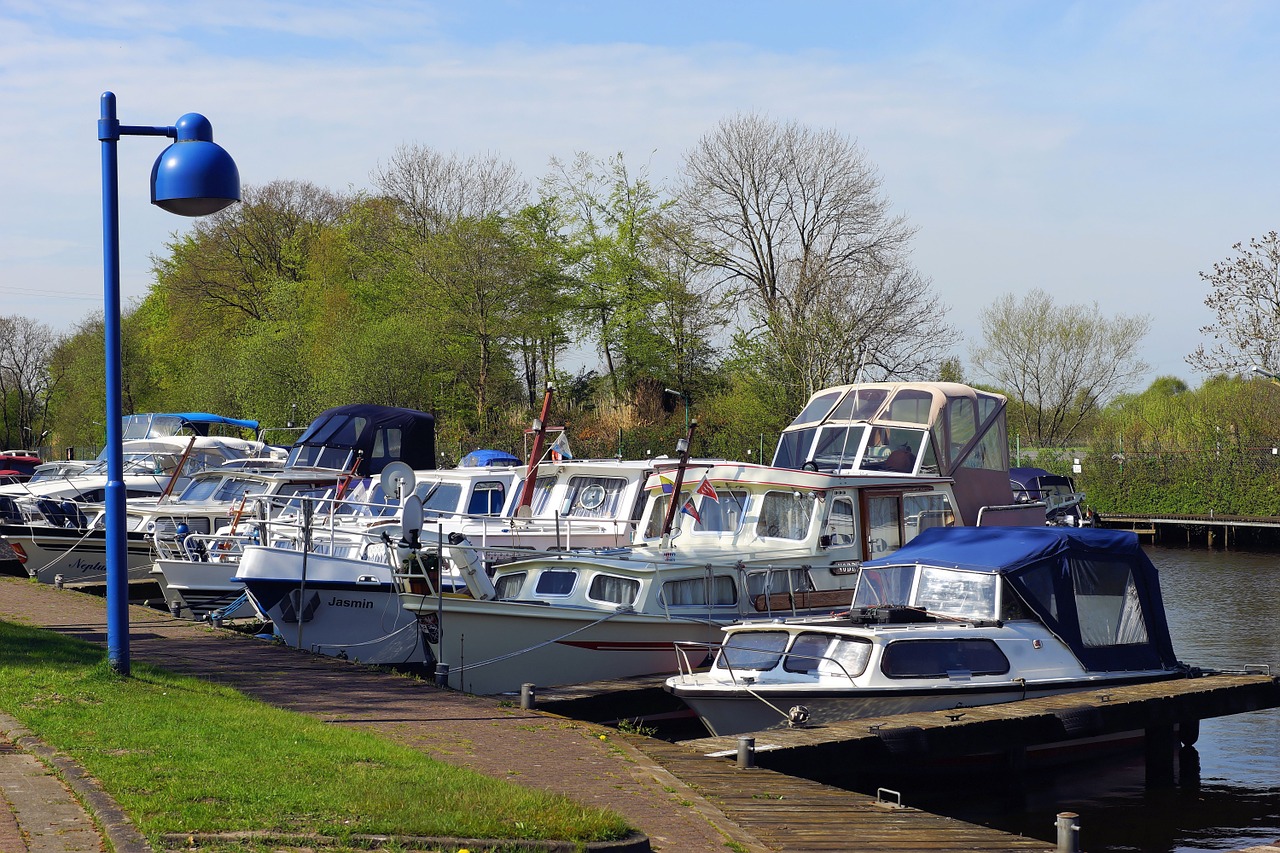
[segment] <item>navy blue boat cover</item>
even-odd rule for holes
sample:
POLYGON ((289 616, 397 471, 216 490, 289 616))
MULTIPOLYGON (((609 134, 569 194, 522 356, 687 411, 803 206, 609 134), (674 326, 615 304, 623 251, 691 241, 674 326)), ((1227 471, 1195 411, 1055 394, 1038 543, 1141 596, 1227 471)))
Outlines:
POLYGON ((378 476, 390 461, 403 461, 416 471, 437 468, 433 415, 409 409, 363 404, 352 404, 324 410, 290 448, 287 467, 318 467, 348 470, 358 457, 359 463, 355 473, 362 477, 378 476))
POLYGON ((1161 595, 1158 573, 1133 532, 1092 528, 1034 527, 937 527, 924 530, 916 538, 890 556, 863 563, 863 569, 905 565, 921 565, 1000 574, 1024 602, 1075 654, 1086 668, 1095 671, 1172 668, 1177 665, 1161 595), (1121 623, 1141 617, 1142 625, 1113 624, 1102 634, 1082 627, 1082 611, 1087 623, 1103 618, 1121 623), (1105 602, 1124 602, 1119 609, 1106 610, 1105 602))

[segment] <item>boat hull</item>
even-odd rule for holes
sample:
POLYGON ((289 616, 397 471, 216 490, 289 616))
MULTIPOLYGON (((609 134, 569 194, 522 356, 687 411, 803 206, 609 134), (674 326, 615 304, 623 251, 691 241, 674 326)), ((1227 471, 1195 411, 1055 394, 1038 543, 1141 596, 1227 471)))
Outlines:
POLYGON ((309 651, 376 665, 421 666, 431 660, 416 618, 401 607, 398 593, 386 565, 316 554, 307 555, 305 582, 301 572, 303 564, 297 552, 261 547, 248 547, 241 557, 234 578, 245 586, 258 609, 272 621, 277 635, 288 645, 309 651))
POLYGON ((1011 702, 1045 696, 1088 691, 1174 677, 1172 673, 1153 673, 1147 675, 1065 680, 1040 684, 996 684, 910 689, 864 689, 785 692, 760 688, 758 698, 740 691, 720 692, 703 688, 682 688, 679 677, 669 680, 666 689, 687 704, 714 736, 727 736, 789 727, 789 712, 798 707, 805 709, 804 722, 812 726, 856 719, 889 716, 909 713, 958 709, 1011 702))
MULTIPOLYGON (((64 582, 106 582, 106 531, 97 529, 88 531, 72 528, 60 528, 36 525, 2 525, 0 532, 11 545, 21 549, 26 556, 24 565, 27 575, 45 583, 53 584, 60 574, 64 582)), ((151 542, 145 535, 130 533, 127 537, 127 572, 129 581, 147 580, 154 555, 151 542)))
POLYGON ((407 613, 416 614, 439 662, 448 665, 448 686, 475 694, 518 692, 525 683, 546 687, 644 675, 673 673, 679 670, 676 641, 708 643, 720 636, 721 625, 628 612, 615 612, 512 601, 483 601, 471 598, 407 595, 401 596, 407 613))

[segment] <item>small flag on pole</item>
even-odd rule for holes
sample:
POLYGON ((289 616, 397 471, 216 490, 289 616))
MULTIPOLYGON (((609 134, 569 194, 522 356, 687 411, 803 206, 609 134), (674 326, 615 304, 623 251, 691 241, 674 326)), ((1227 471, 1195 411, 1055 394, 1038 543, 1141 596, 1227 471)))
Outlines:
POLYGON ((663 476, 659 477, 662 490, 663 493, 669 495, 673 493, 674 489, 674 482, 663 476))
POLYGON ((695 506, 691 495, 681 507, 681 512, 690 515, 697 522, 701 521, 700 515, 695 506))
POLYGON ((553 461, 559 461, 573 458, 566 432, 561 431, 553 443, 550 449, 551 457, 553 461))
POLYGON ((718 502, 718 494, 710 482, 705 474, 695 490, 695 494, 702 495, 714 501, 718 502))

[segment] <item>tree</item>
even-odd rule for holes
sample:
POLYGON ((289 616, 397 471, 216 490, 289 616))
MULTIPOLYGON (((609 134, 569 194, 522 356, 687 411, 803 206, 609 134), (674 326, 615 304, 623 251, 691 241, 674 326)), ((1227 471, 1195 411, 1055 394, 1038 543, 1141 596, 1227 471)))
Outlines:
POLYGON ((1097 304, 1057 306, 1049 294, 1037 287, 1018 300, 1011 294, 1003 295, 981 313, 982 341, 972 348, 970 356, 975 369, 1009 392, 1020 405, 1021 434, 1042 446, 1064 446, 1074 438, 1087 419, 1114 396, 1122 392, 1149 369, 1137 354, 1150 325, 1150 317, 1118 315, 1108 319, 1100 313, 1097 304))
POLYGON ((856 143, 830 130, 816 131, 795 123, 779 124, 757 115, 740 115, 723 121, 686 155, 678 210, 694 238, 684 244, 691 258, 719 272, 726 287, 743 298, 747 317, 773 339, 768 351, 785 365, 793 398, 801 400, 822 385, 862 378, 864 370, 879 377, 921 373, 936 367, 950 334, 930 283, 909 267, 908 246, 914 231, 901 216, 893 216, 880 190, 880 178, 856 143))
POLYGON ((47 325, 19 315, 0 317, 0 417, 4 431, 4 446, 35 449, 46 435, 49 399, 55 388, 59 374, 52 362, 53 353, 59 342, 59 336, 47 325))
POLYGON ((1260 239, 1251 238, 1247 249, 1239 242, 1232 247, 1237 257, 1214 264, 1212 272, 1200 272, 1200 278, 1210 284, 1210 293, 1203 303, 1216 313, 1216 322, 1200 329, 1201 333, 1212 336, 1215 343, 1207 349, 1202 343, 1185 360, 1197 370, 1208 373, 1216 371, 1239 372, 1256 365, 1271 374, 1280 372, 1280 237, 1274 229, 1260 239))

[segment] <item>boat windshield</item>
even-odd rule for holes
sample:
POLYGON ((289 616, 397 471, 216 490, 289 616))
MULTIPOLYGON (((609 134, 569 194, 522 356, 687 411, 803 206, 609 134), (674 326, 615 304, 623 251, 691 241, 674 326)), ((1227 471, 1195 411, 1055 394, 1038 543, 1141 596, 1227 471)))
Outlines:
POLYGON ((996 619, 996 592, 998 575, 936 567, 914 565, 879 568, 863 567, 853 596, 853 608, 903 605, 917 607, 935 614, 977 619, 996 619))

